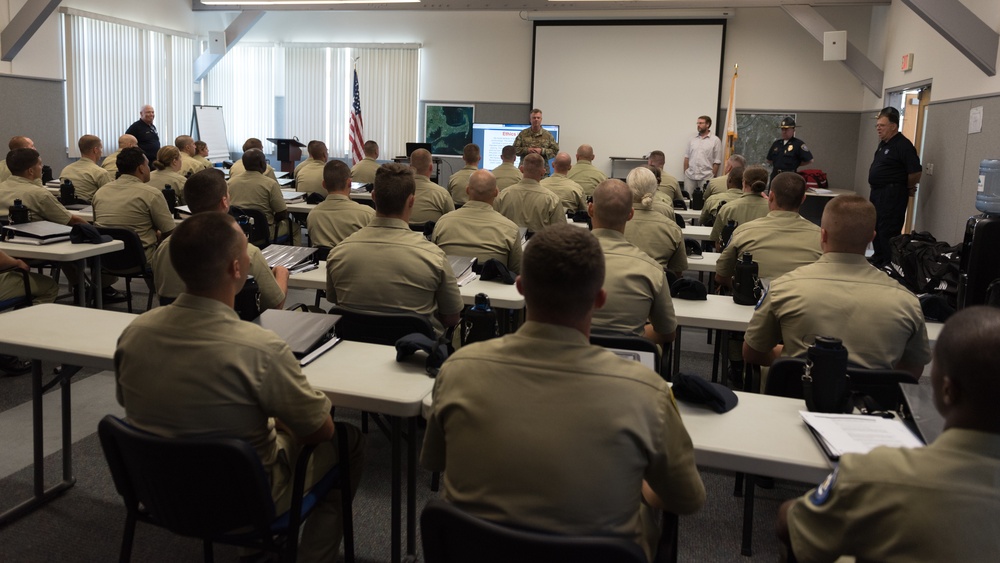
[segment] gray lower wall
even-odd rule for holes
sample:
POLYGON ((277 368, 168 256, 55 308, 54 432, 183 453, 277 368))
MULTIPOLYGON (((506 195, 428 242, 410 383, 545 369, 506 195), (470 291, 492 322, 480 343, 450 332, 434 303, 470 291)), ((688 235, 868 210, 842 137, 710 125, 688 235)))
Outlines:
POLYGON ((989 97, 929 104, 923 150, 924 172, 921 179, 915 218, 915 230, 928 231, 940 240, 955 244, 962 241, 966 222, 970 216, 978 214, 975 205, 980 160, 1000 157, 1000 96, 989 97), (969 111, 976 106, 983 106, 983 120, 982 133, 968 134, 969 111), (934 164, 934 174, 927 174, 927 164, 934 164))
MULTIPOLYGON (((3 94, 0 106, 0 154, 6 157, 8 140, 14 136, 26 136, 31 138, 41 155, 43 163, 51 167, 55 176, 71 161, 67 156, 66 139, 64 81, 0 75, 0 90, 3 94)), ((106 149, 109 145, 108 140, 104 140, 106 149)), ((116 138, 110 145, 116 144, 116 138)))

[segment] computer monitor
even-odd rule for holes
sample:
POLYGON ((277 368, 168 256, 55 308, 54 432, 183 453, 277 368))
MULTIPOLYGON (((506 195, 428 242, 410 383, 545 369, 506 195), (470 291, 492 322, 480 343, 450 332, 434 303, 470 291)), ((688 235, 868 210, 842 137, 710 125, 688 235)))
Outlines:
MULTIPOLYGON (((513 144, 519 133, 531 125, 525 124, 499 124, 473 123, 473 142, 481 148, 480 168, 491 170, 502 163, 501 152, 504 146, 513 144)), ((548 130, 558 143, 559 137, 559 125, 543 125, 542 128, 548 130)))
POLYGON ((431 143, 413 142, 406 142, 405 145, 405 150, 407 158, 411 156, 413 152, 419 149, 424 149, 431 153, 432 147, 431 143))

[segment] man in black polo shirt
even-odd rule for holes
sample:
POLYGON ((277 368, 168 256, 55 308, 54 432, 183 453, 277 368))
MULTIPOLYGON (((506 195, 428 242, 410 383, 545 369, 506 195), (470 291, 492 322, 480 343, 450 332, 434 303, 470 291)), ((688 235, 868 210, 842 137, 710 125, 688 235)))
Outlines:
POLYGON ((880 268, 891 260, 890 239, 901 234, 904 222, 908 199, 914 195, 922 170, 916 150, 912 143, 899 132, 899 111, 891 107, 886 107, 878 113, 876 128, 880 140, 869 171, 870 199, 877 211, 876 234, 873 244, 875 252, 870 261, 880 268))
POLYGON ((150 105, 145 105, 141 108, 140 119, 135 122, 126 130, 126 134, 132 135, 137 139, 139 147, 147 157, 150 163, 156 160, 158 151, 160 148, 160 141, 157 130, 153 122, 155 115, 154 108, 150 105))

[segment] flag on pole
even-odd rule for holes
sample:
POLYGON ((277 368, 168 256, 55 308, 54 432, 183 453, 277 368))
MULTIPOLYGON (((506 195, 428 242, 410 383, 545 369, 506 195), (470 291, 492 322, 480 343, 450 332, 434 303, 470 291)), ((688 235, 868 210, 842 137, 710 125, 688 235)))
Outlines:
POLYGON ((735 153, 735 142, 738 137, 736 113, 735 108, 735 86, 738 75, 738 63, 734 67, 728 104, 725 131, 725 154, 724 163, 730 156, 735 153))
POLYGON ((360 103, 358 74, 356 68, 354 70, 353 93, 353 101, 349 127, 349 141, 352 159, 355 164, 363 159, 363 147, 364 143, 363 122, 360 103))

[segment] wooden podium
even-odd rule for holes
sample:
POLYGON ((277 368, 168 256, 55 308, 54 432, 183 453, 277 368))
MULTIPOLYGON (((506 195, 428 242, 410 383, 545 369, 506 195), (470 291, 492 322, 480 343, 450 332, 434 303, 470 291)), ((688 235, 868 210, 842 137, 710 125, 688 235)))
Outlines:
POLYGON ((307 146, 296 139, 289 139, 267 138, 268 141, 274 143, 277 147, 277 160, 281 163, 280 170, 285 172, 292 173, 296 164, 302 157, 302 153, 301 148, 307 146))

